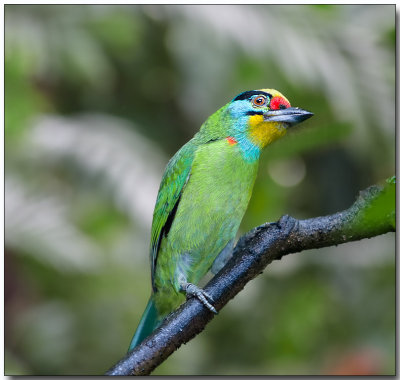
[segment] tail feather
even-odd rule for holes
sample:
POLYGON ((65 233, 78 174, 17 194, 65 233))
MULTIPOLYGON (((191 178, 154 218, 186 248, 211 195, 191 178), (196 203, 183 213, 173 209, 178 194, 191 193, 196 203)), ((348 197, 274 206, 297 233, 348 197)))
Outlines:
POLYGON ((159 324, 160 320, 159 321, 159 316, 157 310, 155 306, 153 294, 149 300, 138 326, 132 339, 128 352, 132 350, 143 341, 146 337, 150 335, 159 324))

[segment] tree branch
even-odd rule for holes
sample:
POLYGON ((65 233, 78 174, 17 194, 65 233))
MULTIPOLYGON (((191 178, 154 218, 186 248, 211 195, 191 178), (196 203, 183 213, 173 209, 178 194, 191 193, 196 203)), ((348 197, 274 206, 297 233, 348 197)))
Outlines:
MULTIPOLYGON (((278 222, 265 224, 257 227, 239 239, 232 258, 227 264, 207 285, 205 289, 214 300, 215 309, 219 310, 242 289, 248 282, 259 274, 273 261, 281 258, 285 255, 309 249, 336 245, 351 241, 369 238, 395 230, 395 181, 393 177, 385 186, 373 186, 361 192, 357 200, 349 209, 332 215, 302 220, 297 220, 287 215, 282 217, 278 222)), ((169 315, 158 329, 105 374, 110 375, 144 375, 150 373, 184 343, 190 340, 201 332, 214 315, 195 298, 191 298, 178 309, 169 315)))

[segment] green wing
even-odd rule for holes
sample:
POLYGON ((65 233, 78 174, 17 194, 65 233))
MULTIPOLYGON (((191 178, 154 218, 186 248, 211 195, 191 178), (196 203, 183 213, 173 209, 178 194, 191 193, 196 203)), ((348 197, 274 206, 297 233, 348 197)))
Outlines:
POLYGON ((169 162, 164 173, 160 186, 154 211, 151 233, 151 248, 150 252, 151 260, 151 270, 153 289, 154 287, 154 276, 159 248, 162 240, 168 233, 174 218, 180 199, 183 190, 190 177, 190 172, 196 148, 196 145, 192 139, 180 149, 169 162))

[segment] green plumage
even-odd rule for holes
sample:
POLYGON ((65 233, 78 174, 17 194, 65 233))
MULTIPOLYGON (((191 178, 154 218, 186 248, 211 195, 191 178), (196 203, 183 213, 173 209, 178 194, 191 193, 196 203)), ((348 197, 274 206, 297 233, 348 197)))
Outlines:
POLYGON ((140 322, 138 326, 135 334, 132 340, 128 351, 130 351, 151 333, 157 326, 159 322, 158 313, 154 302, 154 298, 151 296, 149 300, 140 322))
MULTIPOLYGON (((257 172, 259 155, 263 144, 255 138, 262 135, 259 130, 250 130, 250 126, 254 126, 253 111, 258 106, 253 103, 256 91, 251 91, 248 98, 233 100, 210 117, 195 136, 177 152, 168 164, 161 182, 154 211, 151 235, 152 294, 130 346, 130 351, 153 331, 161 322, 164 317, 182 303, 184 297, 185 283, 197 284, 210 269, 218 254, 234 239, 249 201, 257 172)), ((267 135, 270 142, 272 134, 283 133, 279 128, 284 129, 281 125, 275 122, 261 121, 260 128, 271 128, 271 132, 267 135)), ((277 91, 272 95, 261 89, 262 96, 281 96, 277 91)), ((266 106, 262 111, 267 112, 271 109, 266 106)))
POLYGON ((248 203, 256 174, 258 161, 251 164, 245 163, 238 146, 231 146, 225 138, 197 146, 191 167, 189 180, 183 185, 174 219, 166 239, 162 239, 158 253, 154 274, 154 288, 159 289, 155 295, 157 307, 161 315, 165 315, 181 303, 182 299, 180 288, 181 281, 197 284, 202 277, 207 273, 216 257, 230 240, 234 238, 248 203))

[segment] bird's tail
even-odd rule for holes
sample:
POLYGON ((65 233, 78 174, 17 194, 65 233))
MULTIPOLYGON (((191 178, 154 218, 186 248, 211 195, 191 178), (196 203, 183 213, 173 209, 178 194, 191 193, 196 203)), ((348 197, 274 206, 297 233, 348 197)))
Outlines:
POLYGON ((128 351, 129 352, 135 348, 139 344, 148 336, 150 335, 159 324, 160 320, 154 301, 154 295, 151 295, 145 310, 133 337, 128 351))

